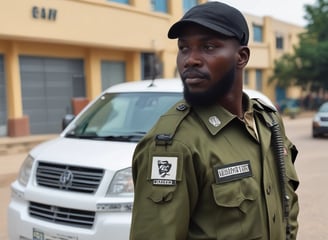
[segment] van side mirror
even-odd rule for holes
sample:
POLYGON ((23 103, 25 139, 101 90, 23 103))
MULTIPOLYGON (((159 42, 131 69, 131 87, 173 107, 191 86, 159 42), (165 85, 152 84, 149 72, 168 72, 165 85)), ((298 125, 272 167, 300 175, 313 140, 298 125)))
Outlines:
POLYGON ((64 116, 62 120, 62 130, 64 130, 69 124, 70 123, 74 120, 75 116, 76 115, 70 114, 68 114, 64 116))

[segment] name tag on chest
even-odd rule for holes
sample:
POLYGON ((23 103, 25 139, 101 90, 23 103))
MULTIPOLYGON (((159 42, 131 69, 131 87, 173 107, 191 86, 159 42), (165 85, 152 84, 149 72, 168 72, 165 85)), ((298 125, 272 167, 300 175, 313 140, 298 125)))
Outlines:
POLYGON ((216 181, 217 184, 222 183, 229 182, 252 176, 252 171, 249 159, 245 161, 243 161, 230 164, 221 166, 218 166, 214 167, 214 173, 216 181))

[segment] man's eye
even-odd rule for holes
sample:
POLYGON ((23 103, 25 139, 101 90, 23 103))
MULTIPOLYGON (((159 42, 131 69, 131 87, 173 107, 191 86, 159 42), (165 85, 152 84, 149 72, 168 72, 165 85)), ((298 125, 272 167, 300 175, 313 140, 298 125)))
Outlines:
POLYGON ((180 52, 185 52, 189 49, 185 46, 180 46, 178 47, 180 52))
POLYGON ((211 51, 215 49, 215 46, 213 45, 205 45, 204 48, 206 50, 211 51))

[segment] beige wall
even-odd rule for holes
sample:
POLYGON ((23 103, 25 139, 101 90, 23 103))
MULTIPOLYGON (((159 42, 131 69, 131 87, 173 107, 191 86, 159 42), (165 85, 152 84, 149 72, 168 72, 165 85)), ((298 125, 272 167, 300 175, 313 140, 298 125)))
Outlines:
POLYGON ((61 43, 77 45, 83 45, 99 47, 108 47, 130 49, 145 49, 152 50, 154 40, 159 50, 164 48, 165 31, 169 21, 168 15, 149 12, 148 8, 140 11, 140 7, 132 7, 106 1, 102 1, 54 0, 50 1, 44 0, 23 1, 17 0, 11 0, 9 1, 0 1, 0 9, 7 9, 0 14, 0 23, 1 35, 10 38, 46 42, 61 43), (51 9, 57 10, 56 20, 35 19, 32 16, 33 7, 37 7, 39 12, 43 7, 47 12, 51 9))

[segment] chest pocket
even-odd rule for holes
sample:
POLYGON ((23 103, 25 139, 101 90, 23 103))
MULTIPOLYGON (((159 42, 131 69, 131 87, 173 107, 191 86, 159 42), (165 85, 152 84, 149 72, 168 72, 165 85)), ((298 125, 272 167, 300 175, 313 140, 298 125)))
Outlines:
POLYGON ((259 200, 260 191, 254 178, 249 177, 238 180, 221 184, 212 184, 212 191, 214 200, 219 209, 220 216, 217 219, 217 225, 219 229, 217 234, 219 239, 249 240, 261 238, 262 234, 261 229, 263 228, 258 204, 259 200))

